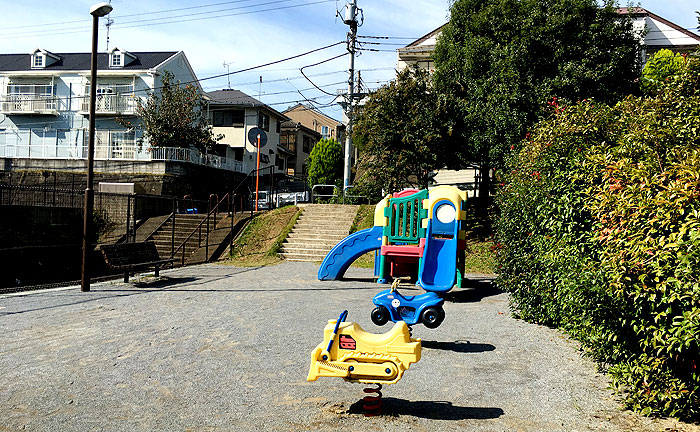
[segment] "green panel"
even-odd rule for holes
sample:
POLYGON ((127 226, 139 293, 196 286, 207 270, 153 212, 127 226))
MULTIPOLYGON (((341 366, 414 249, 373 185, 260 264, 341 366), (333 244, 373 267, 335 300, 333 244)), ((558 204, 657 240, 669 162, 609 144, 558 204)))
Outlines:
POLYGON ((425 236, 425 231, 422 227, 422 220, 427 217, 427 211, 422 206, 423 200, 428 198, 428 190, 423 190, 412 195, 400 198, 390 198, 388 207, 384 209, 384 216, 389 218, 389 223, 384 228, 383 233, 388 239, 390 244, 399 243, 418 244, 420 239, 425 236))

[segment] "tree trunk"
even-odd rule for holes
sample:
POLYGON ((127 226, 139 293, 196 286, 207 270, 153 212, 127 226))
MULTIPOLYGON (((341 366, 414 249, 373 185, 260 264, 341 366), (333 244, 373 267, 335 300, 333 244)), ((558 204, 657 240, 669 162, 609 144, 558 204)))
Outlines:
POLYGON ((480 181, 478 185, 478 198, 477 202, 481 210, 486 210, 490 203, 490 198, 491 180, 490 173, 491 167, 487 164, 481 164, 479 171, 480 177, 480 181))

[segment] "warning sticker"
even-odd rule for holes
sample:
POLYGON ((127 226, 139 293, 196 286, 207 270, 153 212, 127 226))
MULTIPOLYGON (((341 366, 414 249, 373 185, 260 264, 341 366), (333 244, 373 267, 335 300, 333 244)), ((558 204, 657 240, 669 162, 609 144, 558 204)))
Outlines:
POLYGON ((356 342, 351 336, 345 335, 340 335, 339 342, 339 346, 341 349, 354 350, 356 349, 356 342))

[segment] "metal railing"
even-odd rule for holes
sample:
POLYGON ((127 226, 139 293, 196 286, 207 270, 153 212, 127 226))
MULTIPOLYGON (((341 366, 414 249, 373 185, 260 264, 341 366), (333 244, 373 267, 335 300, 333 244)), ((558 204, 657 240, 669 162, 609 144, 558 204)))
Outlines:
MULTIPOLYGON (((219 208, 224 201, 226 202, 228 213, 230 213, 231 225, 231 234, 233 231, 233 220, 235 216, 235 207, 231 208, 231 200, 230 195, 228 192, 223 198, 216 203, 216 205, 209 209, 207 215, 199 224, 181 243, 178 247, 173 249, 169 258, 172 259, 182 250, 181 257, 182 255, 181 264, 184 267, 186 256, 186 249, 187 245, 195 234, 197 234, 197 249, 201 248, 202 240, 202 231, 205 226, 206 230, 204 234, 205 250, 205 262, 209 262, 209 247, 210 223, 213 223, 214 230, 216 229, 217 219, 217 215, 220 211, 219 208)), ((173 228, 175 221, 175 214, 172 215, 173 223, 173 228)), ((212 197, 215 195, 210 195, 210 204, 212 197)))
MULTIPOLYGON (((213 154, 203 154, 197 150, 190 148, 156 147, 147 148, 136 144, 135 140, 126 138, 114 139, 111 135, 101 139, 97 130, 96 137, 98 142, 95 146, 95 160, 164 161, 170 161, 191 163, 241 173, 247 171, 245 163, 213 154)), ((22 159, 26 158, 39 159, 85 159, 87 155, 87 146, 81 145, 58 145, 54 139, 50 141, 46 139, 36 143, 22 144, 8 144, 0 145, 0 157, 22 159)))
POLYGON ((58 98, 54 95, 39 95, 31 93, 33 94, 10 94, 0 97, 0 110, 4 113, 55 113, 57 110, 57 102, 58 98))
POLYGON ((334 193, 330 194, 321 194, 315 193, 316 189, 319 188, 332 188, 335 193, 336 188, 336 186, 335 185, 323 184, 317 184, 312 187, 311 192, 311 197, 310 202, 315 203, 316 198, 326 198, 330 199, 339 197, 338 196, 338 194, 334 193))
MULTIPOLYGON (((95 102, 96 113, 111 114, 135 114, 137 105, 135 95, 133 94, 105 94, 97 95, 95 102)), ((89 112, 89 97, 84 96, 81 105, 81 112, 89 112)))

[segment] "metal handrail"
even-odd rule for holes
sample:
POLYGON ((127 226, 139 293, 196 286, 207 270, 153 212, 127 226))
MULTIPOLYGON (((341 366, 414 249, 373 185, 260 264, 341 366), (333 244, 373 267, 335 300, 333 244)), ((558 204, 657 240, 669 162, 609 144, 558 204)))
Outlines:
MULTIPOLYGON (((228 192, 216 205, 213 209, 209 211, 205 219, 203 219, 200 223, 188 236, 178 247, 174 249, 171 253, 170 259, 174 258, 180 249, 183 249, 182 258, 182 265, 184 265, 185 259, 185 253, 184 248, 187 243, 192 237, 195 233, 199 232, 199 245, 201 245, 201 228, 206 221, 207 225, 207 232, 205 241, 206 243, 206 249, 205 253, 207 263, 209 258, 208 256, 209 224, 209 219, 212 213, 216 214, 220 205, 222 204, 224 200, 228 200, 229 208, 230 206, 230 195, 228 192)), ((233 213, 231 217, 234 217, 233 213)))
POLYGON ((336 185, 322 184, 317 184, 312 187, 311 192, 310 202, 314 204, 314 199, 317 197, 336 197, 339 195, 335 194, 327 195, 319 194, 321 195, 316 195, 314 194, 314 190, 318 187, 331 187, 335 189, 336 185))

